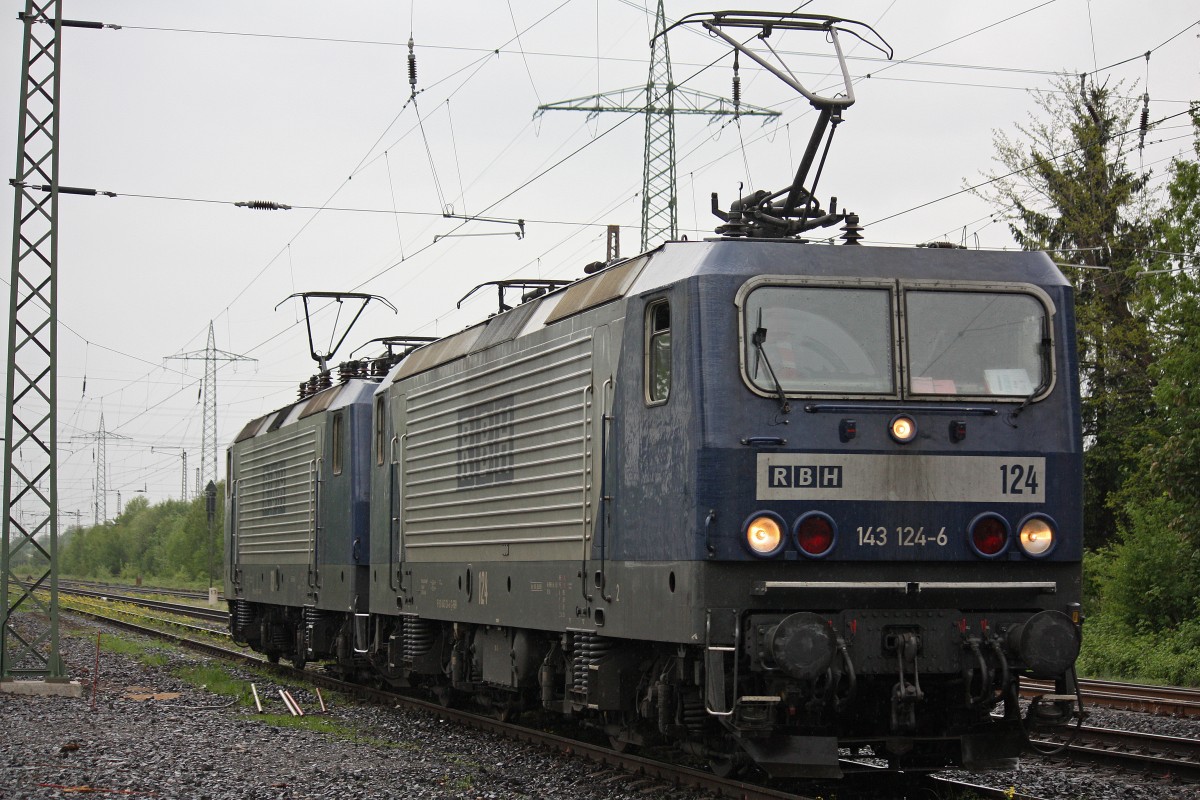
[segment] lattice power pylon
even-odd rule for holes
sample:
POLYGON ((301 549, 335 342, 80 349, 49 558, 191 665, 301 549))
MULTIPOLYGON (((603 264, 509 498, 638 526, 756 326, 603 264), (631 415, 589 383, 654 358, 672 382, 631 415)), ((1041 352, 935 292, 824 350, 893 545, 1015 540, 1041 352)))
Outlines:
POLYGON ((186 361, 203 359, 205 363, 205 376, 203 384, 203 427, 201 461, 197 481, 197 496, 202 483, 217 482, 218 461, 217 456, 217 405, 216 376, 217 362, 255 361, 256 359, 216 349, 213 324, 210 320, 206 350, 175 354, 167 358, 186 361))
POLYGON ((648 250, 651 242, 677 238, 677 208, 674 118, 676 89, 673 82, 667 37, 663 34, 666 27, 663 0, 658 1, 654 37, 651 41, 650 70, 646 88, 644 166, 642 202, 641 250, 648 250))
POLYGON ((28 2, 22 19, 25 27, 16 169, 13 238, 4 433, 3 541, 0 553, 0 612, 3 616, 0 638, 0 679, 25 678, 62 679, 65 669, 59 655, 57 577, 57 411, 56 407, 57 349, 57 292, 58 118, 59 47, 62 25, 59 1, 28 2), (50 623, 44 629, 21 624, 20 611, 41 612, 50 623))
POLYGON ((106 443, 109 438, 128 439, 129 437, 106 430, 103 411, 101 411, 98 430, 72 437, 72 441, 81 440, 94 441, 96 445, 95 458, 96 463, 95 476, 94 525, 100 525, 107 521, 107 470, 106 443))
POLYGON ((591 116, 603 112, 645 113, 645 138, 642 194, 641 247, 644 252, 654 243, 677 238, 677 194, 674 117, 679 114, 722 116, 779 116, 780 112, 745 104, 696 90, 677 88, 673 81, 668 44, 664 32, 667 28, 663 0, 658 0, 654 36, 651 42, 650 67, 646 86, 623 89, 539 106, 538 113, 550 110, 587 111, 591 116))
POLYGON ((104 23, 62 19, 60 0, 26 0, 25 11, 17 15, 24 27, 20 105, 18 120, 16 176, 9 180, 15 191, 6 378, 2 539, 0 563, 0 682, 17 677, 42 678, 48 684, 65 682, 65 670, 59 654, 57 546, 58 530, 57 457, 57 224, 59 194, 95 196, 99 191, 59 185, 58 150, 60 44, 63 28, 112 28, 104 23), (20 611, 38 611, 49 623, 37 633, 21 625, 20 611), (28 581, 17 583, 17 567, 28 581))

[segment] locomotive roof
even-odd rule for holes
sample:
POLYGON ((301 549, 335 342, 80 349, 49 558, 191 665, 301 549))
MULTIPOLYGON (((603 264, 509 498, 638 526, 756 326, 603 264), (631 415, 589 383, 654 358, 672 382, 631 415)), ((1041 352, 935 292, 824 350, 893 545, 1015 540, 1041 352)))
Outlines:
POLYGON ((357 403, 369 403, 377 383, 370 380, 352 379, 344 383, 337 384, 296 402, 255 419, 245 425, 234 441, 236 443, 283 427, 320 412, 338 410, 357 403))
POLYGON ((669 242, 648 253, 631 258, 417 350, 392 369, 379 391, 393 382, 506 341, 585 310, 630 295, 638 295, 694 277, 722 275, 732 276, 789 275, 823 278, 901 278, 926 280, 1024 282, 1048 289, 1069 284, 1044 252, 993 251, 934 248, 817 245, 796 240, 716 239, 695 242, 669 242))
POLYGON ((773 274, 836 278, 844 277, 1025 282, 1046 288, 1068 284, 1046 253, 1021 251, 993 251, 938 248, 854 246, 806 244, 795 240, 778 241, 722 239, 691 243, 668 243, 652 253, 652 257, 630 290, 630 294, 640 294, 693 276, 710 275, 752 276, 773 274))

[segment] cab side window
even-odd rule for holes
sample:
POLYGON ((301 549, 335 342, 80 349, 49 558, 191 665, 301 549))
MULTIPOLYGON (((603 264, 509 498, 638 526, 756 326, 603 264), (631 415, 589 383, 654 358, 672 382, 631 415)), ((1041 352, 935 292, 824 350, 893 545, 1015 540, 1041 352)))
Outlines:
POLYGON ((378 395, 375 400, 374 419, 375 432, 374 439, 376 458, 376 464, 380 466, 384 465, 385 453, 385 399, 383 395, 378 395))
POLYGON ((671 339, 670 306, 668 301, 662 300, 650 304, 647 308, 646 317, 645 385, 646 389, 646 402, 650 405, 659 405, 665 403, 669 396, 671 385, 671 339))
POLYGON ((336 412, 332 418, 331 446, 332 454, 332 470, 334 475, 338 475, 342 473, 343 465, 343 459, 342 455, 344 434, 343 435, 344 416, 343 412, 336 412))

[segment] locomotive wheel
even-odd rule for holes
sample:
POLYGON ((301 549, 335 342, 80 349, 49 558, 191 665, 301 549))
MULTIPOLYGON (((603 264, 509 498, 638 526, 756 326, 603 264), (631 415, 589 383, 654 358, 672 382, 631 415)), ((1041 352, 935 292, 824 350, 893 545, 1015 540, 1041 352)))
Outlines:
POLYGON ((430 691, 433 701, 444 708, 450 708, 455 705, 457 699, 454 691, 449 685, 437 685, 430 687, 430 691))
POLYGON ((741 773, 744 766, 739 758, 734 755, 715 755, 708 758, 708 765, 713 774, 718 777, 726 779, 734 777, 741 773))
POLYGON ((271 664, 278 664, 280 660, 280 654, 276 652, 269 652, 265 654, 267 659, 271 664))
POLYGON ((615 752, 621 754, 632 753, 636 753, 638 749, 638 745, 623 739, 610 735, 608 738, 610 748, 615 752))
POLYGON ((616 753, 636 753, 640 747, 637 743, 622 736, 635 733, 638 720, 636 715, 631 713, 608 712, 605 717, 606 721, 605 729, 609 732, 607 736, 610 748, 616 753))
POLYGON ((306 664, 306 660, 303 656, 297 655, 290 658, 290 660, 295 669, 299 670, 303 670, 306 664))
POLYGON ((489 698, 488 706, 488 710, 491 717, 501 722, 509 722, 517 716, 517 710, 516 705, 511 697, 501 696, 497 693, 489 698))

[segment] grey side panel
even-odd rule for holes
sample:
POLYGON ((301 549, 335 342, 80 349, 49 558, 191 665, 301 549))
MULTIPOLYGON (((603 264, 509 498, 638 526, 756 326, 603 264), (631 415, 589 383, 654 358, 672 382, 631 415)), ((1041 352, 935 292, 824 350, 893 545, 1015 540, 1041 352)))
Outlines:
POLYGON ((553 560, 582 558, 586 532, 587 476, 592 425, 591 331, 585 328, 519 349, 463 371, 457 371, 408 390, 402 415, 405 421, 401 482, 403 486, 402 531, 404 557, 411 562, 490 560, 553 560))
POLYGON ((299 425, 282 430, 273 435, 256 437, 234 447, 235 469, 238 476, 235 538, 236 560, 245 567, 260 564, 310 564, 314 553, 320 443, 320 435, 316 426, 299 425))

